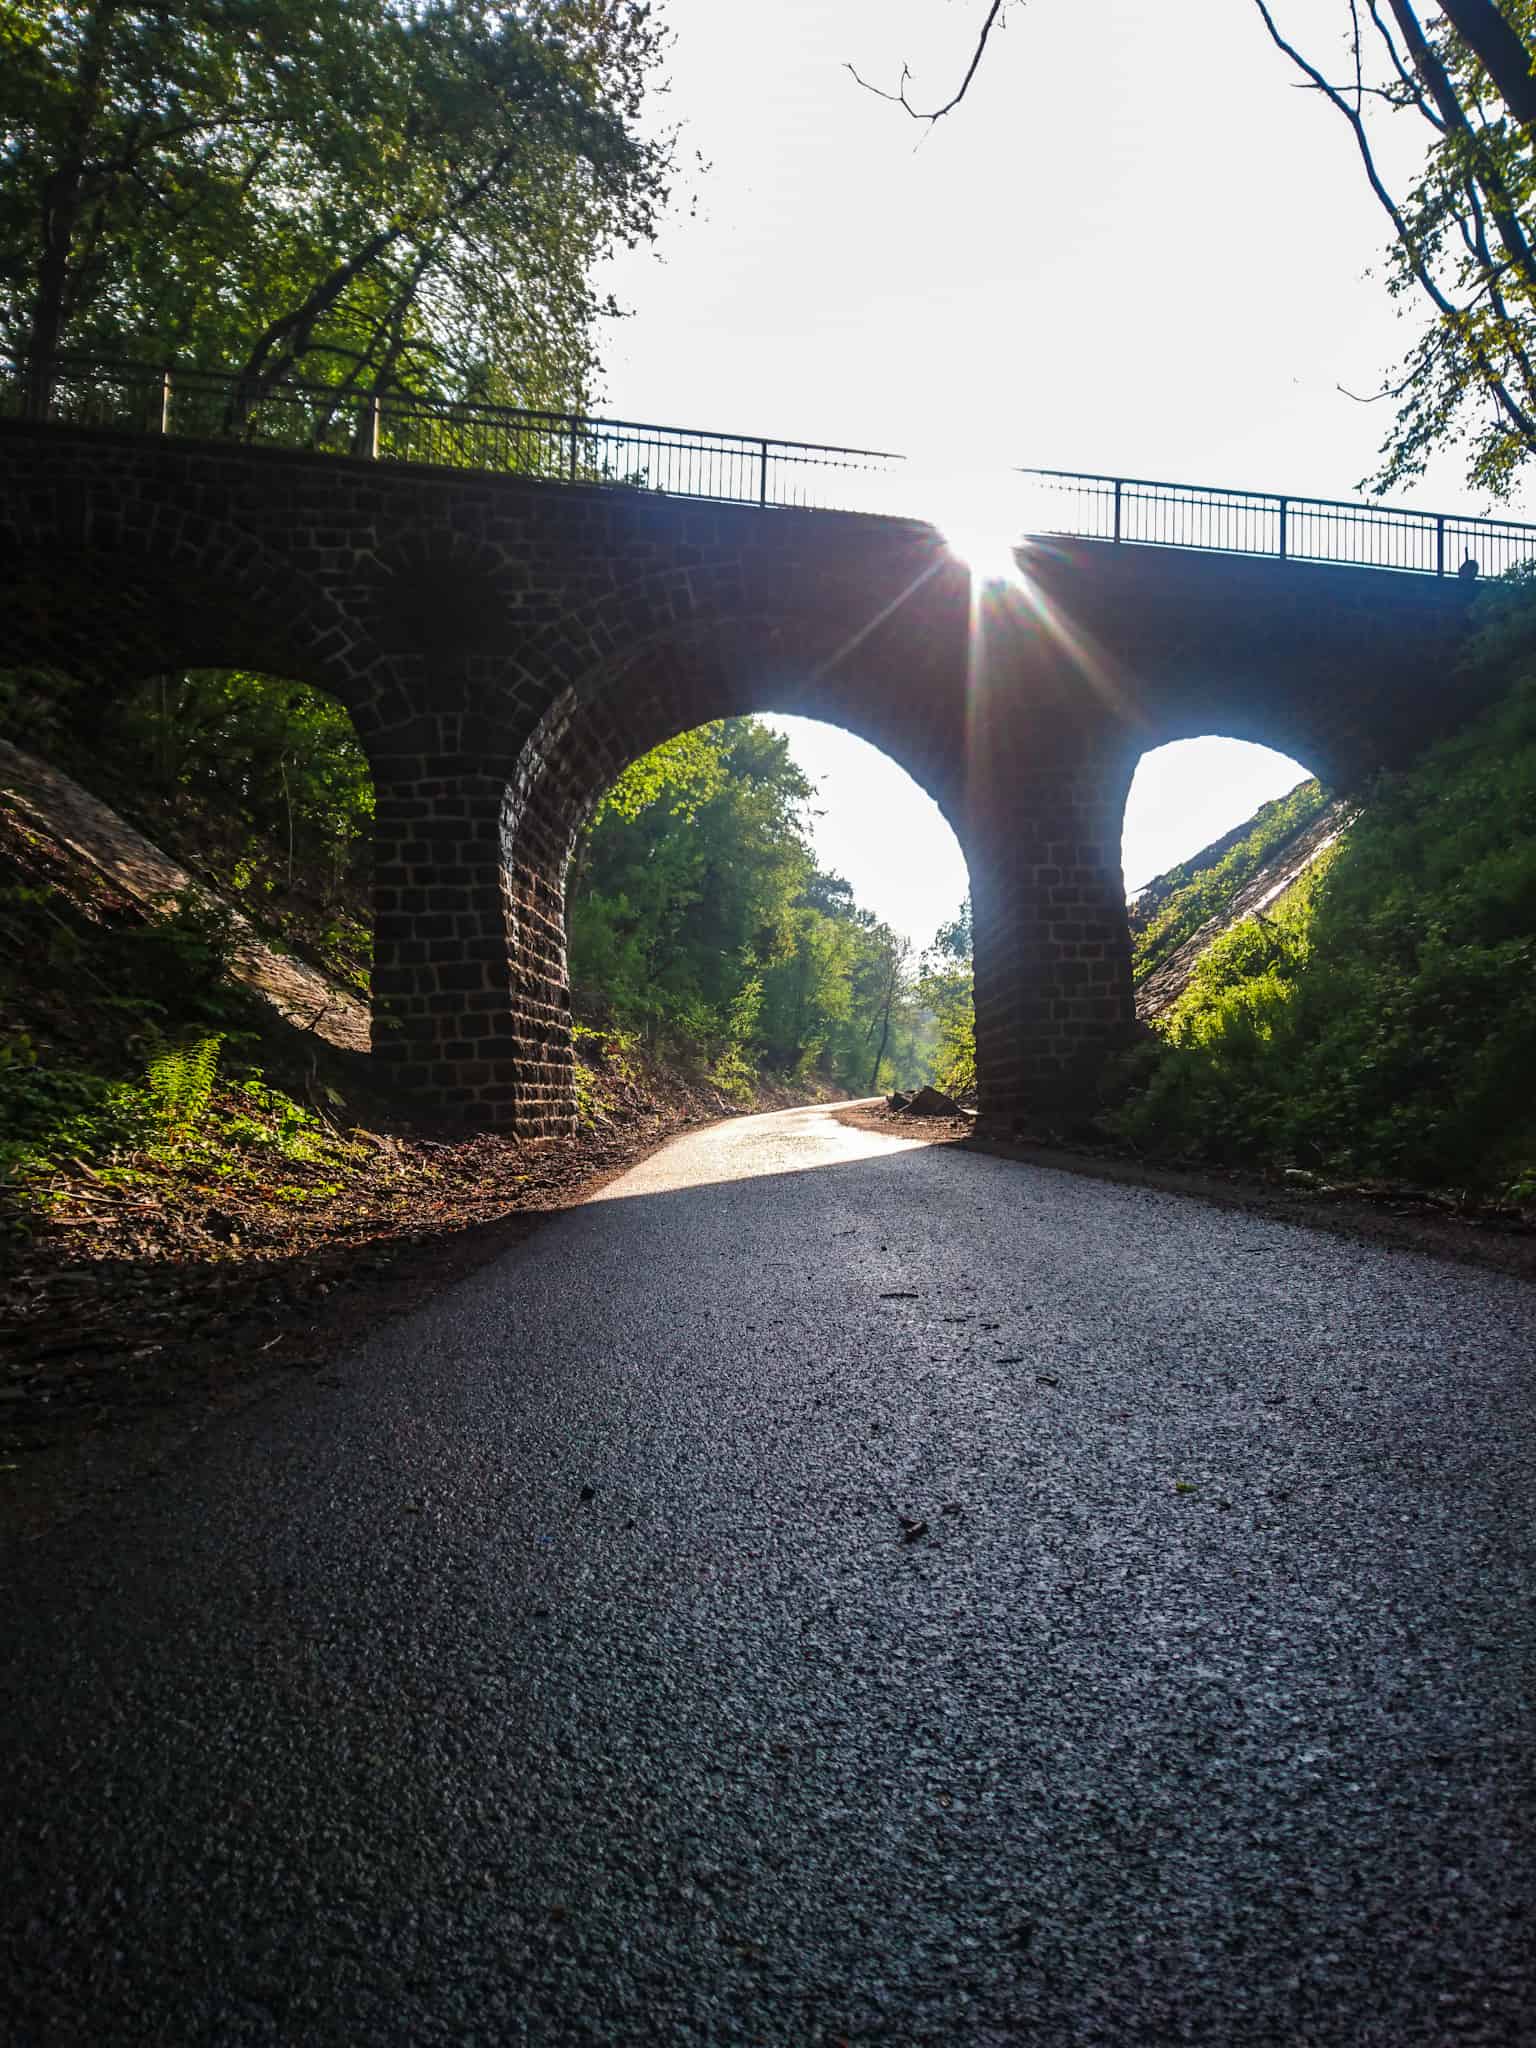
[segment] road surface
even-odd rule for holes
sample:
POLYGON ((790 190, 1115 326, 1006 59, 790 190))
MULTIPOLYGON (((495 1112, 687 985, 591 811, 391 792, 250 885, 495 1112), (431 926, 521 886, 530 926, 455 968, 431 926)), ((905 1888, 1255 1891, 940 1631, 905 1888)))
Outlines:
POLYGON ((847 1129, 815 1110, 747 1119, 683 1138, 331 1372, 235 1417, 129 1496, 5 1560, 0 1851, 6 2041, 21 2044, 927 2044, 1211 2044, 1211 2048, 1408 2048, 1536 2042, 1536 1892, 1530 1728, 1536 1291, 1519 1282, 1136 1189, 847 1129))

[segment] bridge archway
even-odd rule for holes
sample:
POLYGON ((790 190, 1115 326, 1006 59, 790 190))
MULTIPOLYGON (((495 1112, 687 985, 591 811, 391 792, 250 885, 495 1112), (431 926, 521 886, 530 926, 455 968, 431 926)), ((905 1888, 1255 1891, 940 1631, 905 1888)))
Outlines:
POLYGON ((156 676, 196 670, 235 670, 281 678, 323 692, 343 705, 367 748, 413 714, 396 661, 367 640, 332 597, 298 568, 235 527, 208 520, 189 533, 106 530, 97 522, 48 522, 43 540, 24 547, 0 548, 0 600, 6 666, 53 668, 87 687, 95 702, 110 704, 156 676))
POLYGON ((1312 767, 1274 746, 1214 732, 1164 742, 1142 754, 1136 765, 1122 824, 1122 862, 1129 896, 1243 825, 1260 809, 1313 778, 1312 767))
POLYGON ((569 1059, 559 1059, 558 855, 583 800, 633 752, 691 721, 769 704, 847 723, 910 768, 955 824, 974 876, 978 1048, 985 1120, 1002 1129, 1092 1100, 1095 1071, 1132 1024, 1119 846, 1121 817, 1138 755, 1162 741, 1213 729, 1281 746, 1343 789, 1477 708, 1446 688, 1471 600, 1454 578, 1224 552, 1215 527, 1198 548, 1055 539, 1029 551, 1040 606, 992 639, 977 688, 969 581, 931 526, 774 503, 762 492, 719 502, 634 490, 40 423, 0 422, 0 612, 13 660, 51 660, 101 679, 177 666, 243 664, 332 689, 354 716, 378 785, 376 1048, 429 1106, 537 1130, 569 1100, 569 1059), (721 652, 705 698, 680 709, 689 637, 721 652), (624 732, 601 732, 584 707, 606 697, 624 732), (1046 610, 1075 632, 1053 638, 1037 630, 1046 610), (673 674, 654 666, 665 648, 680 650, 673 674))
POLYGON ((509 757, 509 726, 488 718, 487 772, 471 779, 380 790, 376 879, 375 1049, 416 1093, 439 1091, 445 1110, 538 1136, 564 1134, 575 1122, 566 890, 577 839, 603 797, 632 762, 679 734, 721 719, 779 712, 836 724, 878 748, 930 796, 953 831, 963 793, 954 772, 963 707, 954 691, 883 687, 878 646, 846 651, 846 616, 831 623, 784 610, 692 619, 624 646, 554 693, 509 757), (455 833, 449 891, 421 887, 421 865, 431 842, 451 844, 455 833))
MULTIPOLYGON (((917 965, 940 930, 958 919, 969 884, 954 834, 904 770, 842 727, 762 713, 698 728, 643 762, 643 778, 621 780, 617 807, 605 802, 579 838, 565 882, 572 1008, 578 1024, 625 1027, 657 1046, 676 1041, 718 1066, 722 1085, 743 1084, 751 1072, 778 1084, 818 1083, 852 1096, 934 1080, 941 1028, 916 1000, 917 965)), ((969 1008, 969 959, 960 970, 969 1008)))

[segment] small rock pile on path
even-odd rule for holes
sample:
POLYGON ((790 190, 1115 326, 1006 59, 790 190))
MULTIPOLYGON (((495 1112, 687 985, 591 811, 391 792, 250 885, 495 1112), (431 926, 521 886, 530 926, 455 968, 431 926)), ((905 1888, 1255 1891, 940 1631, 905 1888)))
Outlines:
POLYGON ((886 1097, 886 1107, 893 1114, 919 1117, 946 1118, 974 1117, 975 1111, 964 1108, 951 1096, 930 1084, 913 1093, 897 1090, 886 1097))

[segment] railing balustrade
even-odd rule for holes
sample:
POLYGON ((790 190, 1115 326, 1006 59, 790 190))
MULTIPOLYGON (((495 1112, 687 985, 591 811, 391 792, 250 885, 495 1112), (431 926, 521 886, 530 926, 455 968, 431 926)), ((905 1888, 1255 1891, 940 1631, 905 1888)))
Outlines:
POLYGON ((1419 511, 1370 502, 1342 501, 1037 469, 1021 469, 1021 531, 1172 548, 1261 555, 1305 562, 1342 564, 1441 576, 1456 576, 1470 559, 1481 577, 1498 575, 1536 556, 1536 526, 1521 522, 1419 511))
MULTIPOLYGON (((923 509, 897 499, 922 496, 921 473, 890 453, 484 404, 442 402, 400 394, 373 397, 338 387, 288 382, 259 387, 231 375, 199 370, 64 359, 53 378, 49 417, 62 423, 202 439, 229 439, 406 463, 517 474, 545 481, 646 489, 681 498, 923 517, 923 509)), ((1013 471, 1006 521, 1018 536, 1086 538, 1123 544, 1244 554, 1444 576, 1461 574, 1469 560, 1485 578, 1536 558, 1536 526, 1522 522, 1416 511, 1392 506, 1030 468, 1013 471)), ((23 385, 16 378, 0 385, 0 414, 23 411, 23 385)))
MULTIPOLYGON (((518 474, 545 481, 644 488, 679 497, 818 509, 888 510, 888 491, 877 487, 903 459, 889 453, 484 404, 441 402, 394 393, 378 398, 335 387, 286 382, 257 389, 223 373, 135 365, 64 362, 54 380, 50 417, 60 423, 168 434, 183 438, 224 439, 434 466, 518 474)), ((19 387, 11 385, 4 411, 20 411, 19 387)))

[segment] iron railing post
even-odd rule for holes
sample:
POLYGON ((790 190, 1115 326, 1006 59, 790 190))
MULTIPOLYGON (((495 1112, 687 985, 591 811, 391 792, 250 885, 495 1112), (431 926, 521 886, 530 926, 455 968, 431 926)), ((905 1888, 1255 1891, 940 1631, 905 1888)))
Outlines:
POLYGON ((765 438, 760 445, 760 476, 759 505, 766 508, 768 502, 768 474, 769 444, 765 438))
POLYGON ((160 395, 158 431, 162 436, 168 434, 170 425, 172 385, 171 370, 167 367, 162 370, 160 385, 160 395))
POLYGON ((577 480, 578 470, 579 423, 575 416, 569 416, 570 439, 569 462, 569 478, 573 483, 577 480))
POLYGON ((1443 577, 1445 573, 1445 522, 1444 515, 1436 515, 1436 577, 1443 577))
POLYGON ((1122 503, 1123 481, 1116 478, 1114 485, 1113 534, 1114 542, 1120 542, 1122 538, 1122 503))
POLYGON ((1278 533, 1278 552, 1280 560, 1286 559, 1288 552, 1288 500, 1283 496, 1278 499, 1279 518, 1278 533))
POLYGON ((380 394, 376 392, 370 396, 366 438, 367 451, 370 459, 379 460, 381 444, 382 399, 380 394))

